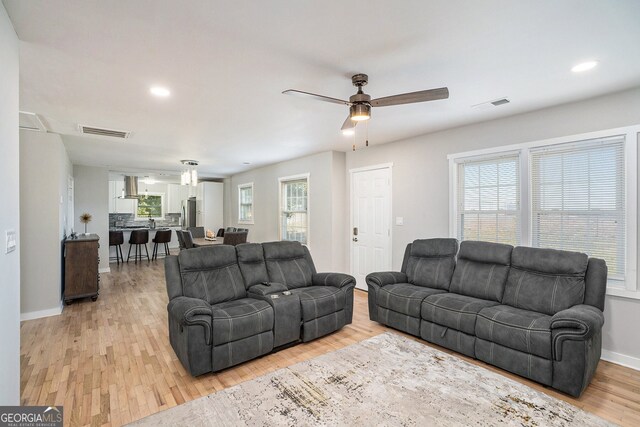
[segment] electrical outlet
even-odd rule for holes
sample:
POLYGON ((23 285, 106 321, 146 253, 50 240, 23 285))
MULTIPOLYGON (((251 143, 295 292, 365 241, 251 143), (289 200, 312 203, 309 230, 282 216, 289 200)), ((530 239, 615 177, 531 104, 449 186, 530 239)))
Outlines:
POLYGON ((401 226, 404 225, 404 221, 403 217, 396 217, 396 224, 397 226, 401 226))
POLYGON ((16 240, 16 234, 15 230, 11 229, 5 231, 6 237, 6 253, 8 253, 13 252, 16 248, 17 243, 16 240))

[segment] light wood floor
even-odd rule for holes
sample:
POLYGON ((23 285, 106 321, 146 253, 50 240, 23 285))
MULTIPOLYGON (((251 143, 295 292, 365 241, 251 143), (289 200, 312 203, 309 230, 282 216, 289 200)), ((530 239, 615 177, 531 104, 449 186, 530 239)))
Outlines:
MULTIPOLYGON (((168 341, 165 282, 161 259, 157 262, 117 266, 112 263, 112 273, 102 275, 102 287, 98 301, 83 300, 66 307, 60 316, 23 322, 21 326, 21 404, 26 405, 64 405, 65 425, 107 425, 118 426, 273 371, 343 347, 381 333, 392 330, 369 320, 365 291, 356 291, 353 323, 333 334, 306 344, 301 344, 221 372, 193 378, 182 368, 168 341)), ((591 384, 580 399, 575 399, 480 362, 458 355, 474 364, 481 365, 617 423, 625 425, 640 425, 640 372, 602 361, 591 384)), ((424 341, 410 337, 427 345, 424 341)))

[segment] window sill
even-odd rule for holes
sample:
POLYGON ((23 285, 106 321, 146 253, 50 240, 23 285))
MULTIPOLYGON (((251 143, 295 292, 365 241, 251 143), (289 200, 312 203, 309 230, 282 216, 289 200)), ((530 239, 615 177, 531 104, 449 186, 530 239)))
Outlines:
POLYGON ((634 291, 626 289, 610 287, 606 287, 606 295, 619 297, 631 299, 635 299, 640 300, 640 291, 634 291))
POLYGON ((239 220, 237 223, 240 225, 254 225, 254 221, 247 221, 239 220))

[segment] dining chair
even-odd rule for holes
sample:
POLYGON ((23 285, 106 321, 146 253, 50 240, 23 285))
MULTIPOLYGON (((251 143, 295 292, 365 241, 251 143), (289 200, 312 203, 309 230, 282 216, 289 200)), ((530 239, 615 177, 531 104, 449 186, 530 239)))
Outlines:
POLYGON ((205 230, 204 226, 200 226, 202 227, 188 227, 188 231, 190 231, 193 238, 204 238, 205 236, 205 230))
POLYGON ((197 245, 195 245, 193 241, 193 237, 190 231, 186 230, 187 231, 182 231, 182 235, 184 243, 185 249, 189 249, 197 247, 197 245))
POLYGON ((246 243, 247 241, 247 232, 225 232, 225 234, 223 240, 223 244, 227 245, 231 245, 235 246, 242 243, 246 243))
POLYGON ((182 230, 176 230, 176 234, 178 239, 179 247, 180 250, 185 249, 184 240, 182 234, 182 230))

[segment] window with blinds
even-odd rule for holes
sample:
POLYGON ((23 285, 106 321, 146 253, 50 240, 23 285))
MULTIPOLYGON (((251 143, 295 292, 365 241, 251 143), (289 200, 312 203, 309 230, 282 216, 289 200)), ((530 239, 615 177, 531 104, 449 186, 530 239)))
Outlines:
POLYGON ((513 154, 478 160, 471 159, 458 163, 457 216, 458 239, 463 240, 479 240, 516 245, 520 243, 520 187, 519 154, 513 154))
POLYGON ((253 182, 248 184, 243 184, 238 187, 239 191, 238 193, 239 197, 239 223, 252 224, 253 222, 253 182))
POLYGON ((532 246, 584 252, 593 257, 603 258, 607 262, 610 278, 624 279, 626 242, 625 237, 625 136, 607 138, 556 145, 530 150, 532 204, 531 208, 532 246))
POLYGON ((280 203, 281 207, 281 224, 280 228, 281 240, 299 241, 304 244, 308 244, 308 182, 307 178, 281 181, 281 199, 280 203))

